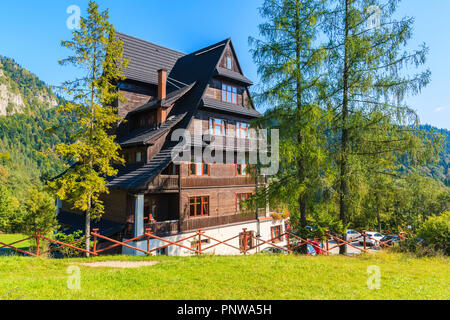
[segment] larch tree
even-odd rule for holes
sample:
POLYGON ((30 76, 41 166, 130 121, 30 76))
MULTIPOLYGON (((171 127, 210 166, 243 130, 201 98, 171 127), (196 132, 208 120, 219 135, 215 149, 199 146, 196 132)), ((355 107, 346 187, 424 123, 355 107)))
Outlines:
POLYGON ((258 72, 262 84, 255 100, 268 108, 264 116, 255 122, 255 126, 279 130, 280 144, 280 163, 278 173, 269 179, 269 188, 262 197, 268 197, 272 205, 279 203, 288 205, 292 213, 291 220, 298 218, 301 229, 307 227, 307 214, 314 206, 317 192, 327 181, 326 157, 324 129, 327 119, 317 100, 324 89, 322 65, 326 57, 318 39, 322 8, 324 1, 320 0, 265 0, 260 11, 261 15, 266 21, 259 26, 261 39, 249 38, 252 49, 253 58, 258 66, 258 72))
POLYGON ((63 143, 56 145, 54 151, 61 157, 70 162, 72 166, 60 176, 49 182, 49 186, 59 198, 66 201, 85 214, 86 251, 90 249, 90 219, 99 218, 105 210, 100 195, 108 193, 107 178, 118 173, 113 164, 124 163, 119 154, 120 147, 115 141, 115 136, 110 134, 112 129, 119 120, 116 108, 116 102, 123 99, 115 87, 116 82, 124 78, 123 71, 128 63, 123 57, 123 44, 116 36, 114 27, 108 22, 109 16, 108 11, 99 12, 98 5, 93 1, 89 1, 87 18, 82 17, 80 21, 80 29, 73 31, 73 39, 69 41, 62 41, 62 46, 74 51, 72 55, 60 61, 60 65, 71 65, 81 70, 82 76, 76 79, 64 82, 62 89, 69 98, 69 102, 59 107, 58 112, 72 120, 73 129, 69 143, 63 143))
MULTIPOLYGON (((328 86, 326 96, 328 108, 334 115, 330 130, 333 134, 331 151, 335 156, 336 167, 339 168, 337 192, 339 196, 339 216, 344 226, 348 226, 350 213, 356 206, 354 202, 358 187, 358 180, 365 171, 373 169, 373 174, 393 174, 392 161, 387 161, 385 166, 381 165, 380 158, 391 159, 393 154, 397 159, 407 155, 412 163, 424 160, 439 153, 440 145, 437 138, 421 132, 418 127, 418 118, 415 112, 403 102, 408 94, 417 94, 430 81, 430 72, 423 68, 428 50, 425 45, 414 51, 408 51, 406 45, 412 34, 413 18, 394 19, 399 0, 328 0, 327 11, 323 30, 329 41, 324 48, 327 53, 328 86), (407 72, 411 70, 415 70, 412 76, 407 72), (375 161, 379 163, 375 166, 369 165, 375 161)), ((340 246, 340 253, 345 253, 345 246, 340 246)))

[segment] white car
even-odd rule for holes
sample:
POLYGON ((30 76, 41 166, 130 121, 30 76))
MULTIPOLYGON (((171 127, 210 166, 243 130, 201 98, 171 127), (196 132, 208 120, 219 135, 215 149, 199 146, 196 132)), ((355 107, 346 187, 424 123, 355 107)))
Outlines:
POLYGON ((346 239, 347 241, 352 240, 361 236, 362 235, 358 232, 352 229, 347 229, 346 234, 346 239))
MULTIPOLYGON (((374 246, 378 244, 383 237, 383 235, 382 234, 377 232, 367 231, 366 234, 366 245, 369 246, 374 246)), ((364 237, 361 237, 359 241, 359 242, 362 246, 364 243, 364 237)))

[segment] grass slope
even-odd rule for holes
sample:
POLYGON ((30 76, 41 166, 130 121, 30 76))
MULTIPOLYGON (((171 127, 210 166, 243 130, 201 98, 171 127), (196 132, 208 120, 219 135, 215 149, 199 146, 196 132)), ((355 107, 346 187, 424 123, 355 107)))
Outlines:
POLYGON ((107 257, 80 259, 53 260, 41 258, 7 257, 0 258, 0 299, 264 299, 446 299, 450 299, 449 285, 450 279, 449 262, 447 258, 424 258, 418 259, 399 254, 379 253, 355 257, 333 256, 326 257, 276 256, 259 255, 227 257, 213 256, 191 257, 107 257), (135 269, 93 268, 81 265, 81 290, 67 290, 67 267, 82 262, 118 259, 125 260, 159 260, 157 265, 135 269), (381 268, 381 288, 377 290, 369 290, 366 285, 368 277, 367 266, 376 265, 381 268))

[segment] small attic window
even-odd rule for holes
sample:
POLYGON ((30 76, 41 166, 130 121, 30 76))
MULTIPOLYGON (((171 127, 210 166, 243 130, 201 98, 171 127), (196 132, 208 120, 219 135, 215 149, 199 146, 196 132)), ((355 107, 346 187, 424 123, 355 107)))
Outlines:
POLYGON ((229 55, 226 59, 226 62, 227 68, 231 70, 232 68, 232 59, 229 55))

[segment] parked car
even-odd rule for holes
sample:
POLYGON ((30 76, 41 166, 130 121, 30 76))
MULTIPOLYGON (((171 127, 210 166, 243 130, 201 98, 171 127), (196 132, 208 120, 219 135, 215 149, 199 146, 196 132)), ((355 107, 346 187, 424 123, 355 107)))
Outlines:
POLYGON ((395 242, 396 243, 400 242, 400 237, 397 235, 386 235, 379 241, 382 242, 381 246, 386 247, 392 246, 395 242), (390 242, 387 242, 388 241, 390 242))
POLYGON ((346 233, 346 237, 347 241, 354 239, 355 239, 361 236, 362 235, 358 232, 352 229, 347 229, 346 233))
POLYGON ((287 250, 280 249, 282 248, 272 247, 267 247, 261 250, 261 253, 270 254, 286 254, 288 253, 287 248, 287 246, 282 247, 286 249, 287 250))
MULTIPOLYGON (((367 237, 366 238, 366 245, 369 246, 374 246, 378 244, 383 237, 383 236, 381 233, 369 231, 367 232, 366 233, 367 237)), ((361 237, 359 241, 359 244, 363 245, 364 243, 364 237, 361 237)))

